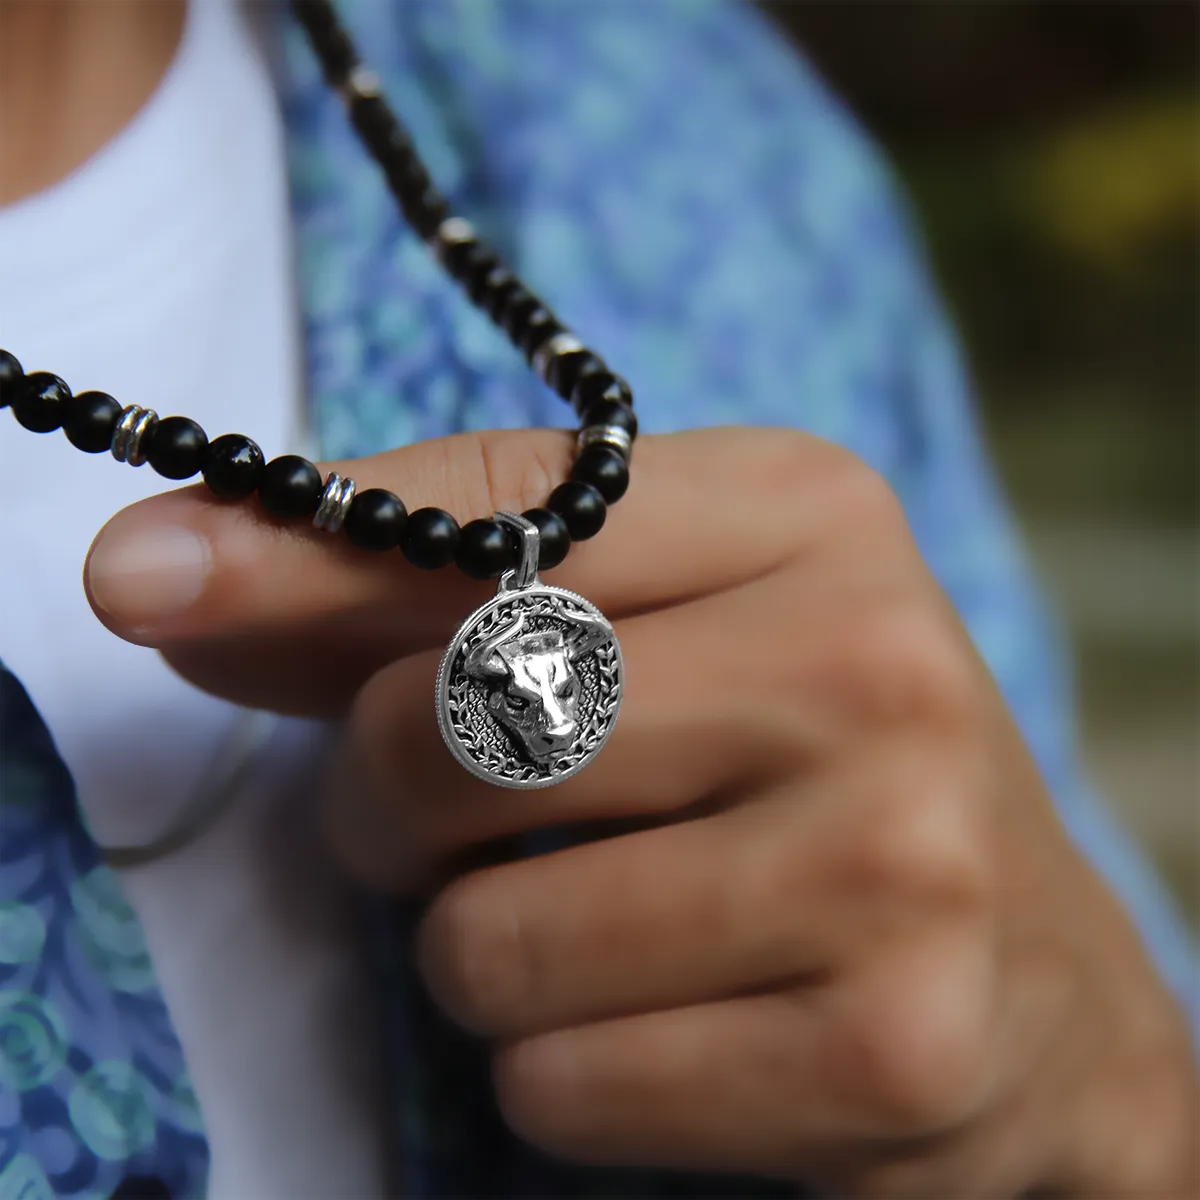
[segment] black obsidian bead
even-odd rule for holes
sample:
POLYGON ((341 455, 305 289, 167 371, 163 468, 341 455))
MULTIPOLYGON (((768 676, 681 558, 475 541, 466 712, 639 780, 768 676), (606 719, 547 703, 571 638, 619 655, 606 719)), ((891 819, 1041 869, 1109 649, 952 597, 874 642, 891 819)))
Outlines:
POLYGON ((501 265, 493 269, 484 279, 482 299, 479 303, 494 321, 500 323, 503 312, 510 297, 516 292, 525 290, 511 271, 501 265))
POLYGON ((20 363, 15 356, 5 350, 0 350, 0 408, 8 406, 11 402, 17 388, 23 378, 23 370, 20 363))
POLYGON ((202 469, 205 482, 214 495, 225 500, 243 499, 258 489, 265 467, 264 454, 255 442, 241 434, 225 434, 211 441, 208 445, 202 469))
POLYGON ((172 1200, 172 1194, 163 1180, 157 1177, 131 1175, 124 1178, 108 1200, 172 1200))
POLYGON ((637 438, 638 422, 635 412, 627 404, 614 400, 602 400, 588 408, 583 415, 584 426, 617 426, 629 432, 631 438, 637 438))
POLYGON ((585 540, 595 535, 603 526, 606 516, 606 504, 600 492, 592 485, 572 480, 563 483, 553 490, 545 507, 562 517, 573 541, 585 540))
POLYGON ((496 578, 505 570, 515 566, 517 553, 514 540, 499 523, 491 519, 477 519, 469 522, 463 526, 454 561, 464 573, 473 578, 482 580, 496 578))
POLYGON ((633 398, 631 390, 625 380, 608 370, 594 372, 581 372, 571 396, 571 403, 577 414, 582 415, 595 405, 601 402, 614 401, 632 408, 633 398))
POLYGON ((587 364, 598 361, 593 352, 584 348, 555 356, 548 365, 547 382, 564 400, 570 400, 580 373, 587 364))
POLYGON ((101 453, 111 448, 113 432, 122 410, 121 405, 112 397, 99 391, 91 391, 72 396, 65 402, 62 419, 62 427, 70 443, 77 448, 88 453, 101 453))
POLYGON ((364 144, 376 160, 384 162, 394 155, 413 152, 411 141, 383 98, 378 96, 355 96, 349 110, 349 117, 364 144))
POLYGON ((447 565, 454 560, 460 537, 460 528, 455 518, 443 510, 435 507, 426 507, 410 513, 400 542, 402 553, 413 565, 425 569, 437 569, 447 565))
POLYGON ((477 241, 470 244, 469 250, 460 260, 450 265, 451 272, 464 286, 470 299, 478 305, 485 295, 487 278, 499 265, 498 255, 489 247, 481 242, 477 241))
POLYGON ((601 495, 607 504, 613 504, 623 497, 629 485, 629 469, 624 457, 616 450, 600 445, 593 445, 582 452, 571 467, 569 479, 592 485, 601 495))
POLYGON ((146 459, 157 473, 169 479, 180 480, 196 474, 203 468, 208 442, 207 436, 199 424, 187 417, 172 416, 160 419, 152 429, 147 440, 146 459))
POLYGON ((535 353, 545 342, 563 331, 563 327, 558 321, 554 314, 544 307, 539 307, 526 319, 519 345, 528 360, 532 360, 535 353))
POLYGON ((66 384, 55 375, 44 372, 36 372, 28 375, 17 389, 11 404, 14 415, 20 424, 28 430, 41 433, 50 432, 59 428, 64 414, 65 404, 71 394, 66 384))
POLYGON ((508 296, 501 313, 499 322, 514 343, 520 347, 529 320, 542 306, 538 298, 523 287, 519 287, 508 296))
POLYGON ((341 29, 329 4, 314 0, 293 0, 293 11, 309 33, 322 64, 327 81, 331 87, 338 87, 358 62, 357 55, 348 35, 341 29))
POLYGON ((432 185, 423 194, 411 200, 402 201, 402 208, 406 220, 420 237, 427 241, 433 237, 441 224, 449 215, 449 208, 446 201, 432 185))
POLYGON ((523 512, 523 517, 533 523, 539 529, 539 569, 548 570, 560 564, 566 557, 569 551, 571 542, 570 533, 562 517, 546 508, 535 508, 523 512))
POLYGON ((419 204, 422 199, 433 186, 430 176, 422 163, 412 150, 397 146, 393 152, 384 157, 381 161, 389 186, 402 207, 419 204))
POLYGON ((259 494, 264 506, 271 515, 281 519, 297 519, 315 515, 323 485, 322 478, 316 466, 306 459, 295 454, 276 457, 265 465, 259 485, 259 494))
POLYGON ((438 245, 438 252, 441 263, 449 274, 456 279, 461 279, 465 263, 478 243, 475 238, 465 238, 438 245))
POLYGON ((392 549, 399 545, 407 517, 407 511, 400 499, 388 490, 375 488, 358 493, 352 501, 344 521, 343 527, 350 542, 362 548, 380 551, 392 549))

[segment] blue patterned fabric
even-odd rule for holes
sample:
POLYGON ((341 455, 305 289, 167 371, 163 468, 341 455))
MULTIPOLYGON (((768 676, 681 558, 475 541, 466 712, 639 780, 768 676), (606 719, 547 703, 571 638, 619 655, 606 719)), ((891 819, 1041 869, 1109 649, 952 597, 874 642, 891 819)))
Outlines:
MULTIPOLYGON (((723 0, 343 0, 342 11, 445 191, 567 321, 633 382, 646 431, 733 422, 796 426, 847 446, 886 475, 902 498, 919 543, 999 681, 1051 785, 1065 824, 1127 904, 1163 974, 1198 1015, 1189 943, 1145 864, 1092 797, 1073 760, 1070 709, 1061 661, 981 451, 961 363, 903 213, 877 155, 811 72, 755 11, 723 0)), ((201 1194, 207 1151, 182 1062, 133 917, 79 821, 68 776, 18 683, 4 674, 0 740, 0 1198, 104 1196, 125 1172, 162 1175, 178 1197, 201 1194)), ((567 412, 401 225, 377 171, 356 142, 297 29, 283 28, 280 85, 287 123, 313 426, 326 456, 356 456, 465 428, 567 423, 567 412)), ((485 1050, 441 1021, 417 988, 406 951, 414 912, 392 908, 373 911, 395 1089, 397 1163, 403 1196, 709 1196, 782 1194, 786 1189, 657 1173, 579 1170, 541 1158, 507 1134, 492 1105, 485 1050)))

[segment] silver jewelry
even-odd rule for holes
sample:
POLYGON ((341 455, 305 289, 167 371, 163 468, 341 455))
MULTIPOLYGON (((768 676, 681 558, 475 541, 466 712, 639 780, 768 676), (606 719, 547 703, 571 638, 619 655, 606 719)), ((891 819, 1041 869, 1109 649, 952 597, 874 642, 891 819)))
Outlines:
POLYGON ((603 426, 586 426, 580 430, 577 439, 577 446, 580 451, 596 444, 610 446, 615 449, 628 461, 632 446, 632 438, 628 430, 616 425, 607 425, 603 426))
POLYGON ((141 466, 146 460, 141 448, 146 435, 158 420, 156 412, 132 404, 123 409, 115 426, 111 446, 112 456, 119 462, 125 462, 134 467, 141 466))
POLYGON ((354 480, 332 471, 325 480, 325 486, 320 498, 317 511, 313 519, 313 525, 317 528, 334 534, 341 529, 356 492, 356 486, 354 480))
POLYGON ((344 100, 350 102, 357 98, 376 98, 382 95, 382 84, 378 75, 371 69, 359 64, 352 68, 338 90, 344 100))
POLYGON ((502 787, 530 789, 553 785, 574 775, 593 760, 613 730, 622 699, 624 663, 612 625, 591 603, 571 591, 541 583, 537 575, 539 531, 528 519, 500 511, 494 518, 516 532, 521 549, 519 566, 502 574, 496 596, 473 612, 460 627, 445 651, 437 676, 435 700, 440 731, 454 758, 475 776, 502 787))
POLYGON ((453 245, 464 242, 474 242, 477 238, 477 234, 471 223, 462 217, 452 216, 442 221, 429 244, 438 260, 445 265, 445 252, 453 245))

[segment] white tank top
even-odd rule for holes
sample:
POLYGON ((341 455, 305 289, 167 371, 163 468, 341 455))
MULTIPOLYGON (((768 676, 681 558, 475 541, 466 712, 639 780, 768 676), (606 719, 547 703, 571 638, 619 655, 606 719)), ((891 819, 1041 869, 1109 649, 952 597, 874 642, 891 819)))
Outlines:
MULTIPOLYGON (((130 403, 196 418, 212 436, 233 430, 251 435, 270 456, 300 444, 302 380, 281 122, 261 51, 233 0, 192 0, 178 57, 145 107, 117 137, 67 179, 0 212, 0 342, 30 370, 52 370, 76 390, 100 389, 130 403)), ((126 893, 142 921, 161 986, 186 1055, 212 1146, 212 1200, 382 1196, 381 1145, 371 1072, 375 1032, 364 1024, 364 973, 340 887, 303 829, 301 779, 314 731, 300 722, 281 722, 252 781, 221 820, 194 844, 164 860, 123 872, 126 893)), ((80 574, 90 540, 114 511, 171 485, 156 474, 76 451, 61 434, 34 435, 7 419, 0 431, 0 657, 25 685, 73 774, 90 826, 101 844, 144 843, 171 823, 244 714, 183 684, 152 651, 123 643, 103 629, 86 604, 80 574)))

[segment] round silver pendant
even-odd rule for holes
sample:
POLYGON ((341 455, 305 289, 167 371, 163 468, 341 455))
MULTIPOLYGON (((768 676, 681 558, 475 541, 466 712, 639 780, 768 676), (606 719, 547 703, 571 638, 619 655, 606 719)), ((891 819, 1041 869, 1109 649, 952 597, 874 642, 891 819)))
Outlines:
POLYGON ((540 583, 530 571, 531 581, 522 587, 507 575, 496 597, 471 613, 451 641, 440 665, 435 689, 439 728, 452 754, 470 773, 501 787, 530 789, 553 785, 579 772, 596 756, 614 728, 622 696, 623 662, 612 625, 592 604, 573 592, 540 583))

